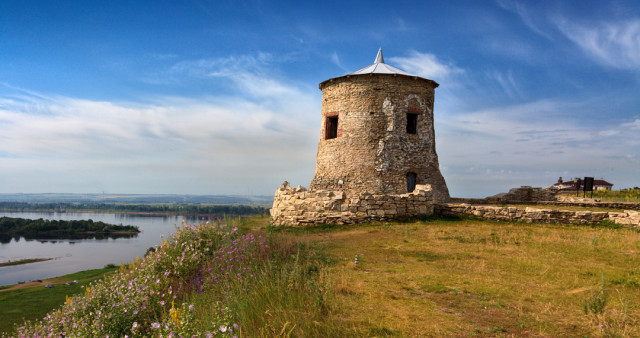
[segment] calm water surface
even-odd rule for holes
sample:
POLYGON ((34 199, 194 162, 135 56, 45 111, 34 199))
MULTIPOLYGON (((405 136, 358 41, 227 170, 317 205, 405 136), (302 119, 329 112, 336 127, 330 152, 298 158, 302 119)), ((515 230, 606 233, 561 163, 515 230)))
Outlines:
POLYGON ((155 216, 120 214, 86 213, 18 212, 0 212, 0 216, 34 219, 75 220, 85 220, 90 219, 111 224, 136 225, 142 232, 133 238, 72 240, 59 239, 55 240, 26 240, 22 237, 17 240, 13 239, 8 243, 0 244, 0 262, 4 262, 28 258, 55 258, 49 261, 4 267, 0 267, 0 285, 16 284, 20 281, 27 281, 50 278, 83 270, 101 268, 110 263, 118 265, 122 262, 131 263, 137 255, 142 258, 148 248, 160 244, 163 236, 167 239, 175 230, 175 225, 181 225, 183 219, 187 222, 198 222, 197 218, 186 218, 182 216, 155 216))

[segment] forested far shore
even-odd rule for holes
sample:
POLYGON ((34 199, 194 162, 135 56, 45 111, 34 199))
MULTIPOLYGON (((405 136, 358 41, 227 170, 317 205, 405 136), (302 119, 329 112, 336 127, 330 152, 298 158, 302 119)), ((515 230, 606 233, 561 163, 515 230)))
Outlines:
POLYGON ((136 234, 140 232, 138 226, 126 225, 116 225, 105 223, 100 221, 96 222, 92 220, 43 220, 42 218, 35 220, 20 218, 0 217, 0 234, 13 236, 46 235, 79 234, 101 234, 124 233, 136 234))
POLYGON ((168 203, 146 204, 93 203, 86 202, 0 202, 0 211, 37 211, 70 212, 92 211, 107 212, 157 213, 168 214, 191 215, 248 215, 261 214, 266 212, 268 209, 262 206, 242 205, 218 205, 196 204, 168 203))

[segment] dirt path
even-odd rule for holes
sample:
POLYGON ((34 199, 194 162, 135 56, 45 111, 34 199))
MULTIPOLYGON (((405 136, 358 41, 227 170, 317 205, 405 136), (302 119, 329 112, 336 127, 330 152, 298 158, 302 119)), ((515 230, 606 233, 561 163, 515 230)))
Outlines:
POLYGON ((2 289, 0 289, 0 292, 33 287, 43 287, 48 284, 51 284, 56 285, 65 283, 65 281, 59 281, 57 280, 52 279, 48 280, 42 280, 42 282, 33 281, 27 282, 20 284, 16 284, 8 288, 2 289))

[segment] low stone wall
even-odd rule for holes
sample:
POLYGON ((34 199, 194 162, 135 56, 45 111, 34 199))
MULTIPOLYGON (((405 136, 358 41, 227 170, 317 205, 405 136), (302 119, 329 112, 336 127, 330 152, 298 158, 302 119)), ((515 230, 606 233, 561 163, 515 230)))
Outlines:
POLYGON ((522 186, 519 188, 510 189, 508 193, 503 193, 484 198, 450 198, 450 202, 455 203, 484 204, 495 204, 518 203, 528 203, 542 201, 556 201, 556 193, 551 190, 538 187, 522 186))
POLYGON ((533 201, 525 202, 515 201, 507 202, 495 199, 487 198, 482 199, 466 198, 451 198, 451 203, 461 204, 461 203, 477 205, 500 204, 508 205, 511 204, 518 204, 522 203, 541 206, 546 205, 567 206, 593 207, 640 211, 640 203, 628 202, 601 202, 597 200, 589 199, 574 200, 550 201, 533 201))
POLYGON ((576 196, 560 195, 556 195, 555 201, 561 202, 574 203, 590 203, 601 202, 600 199, 586 198, 576 196))
POLYGON ((536 202, 533 204, 544 205, 577 206, 588 207, 592 207, 607 208, 616 209, 631 210, 640 211, 640 203, 626 202, 602 202, 596 201, 590 200, 592 201, 578 202, 572 201, 568 202, 554 201, 542 201, 536 202))
POLYGON ((350 224, 383 221, 400 220, 420 215, 430 215, 434 213, 434 209, 431 189, 430 185, 417 185, 412 193, 393 195, 383 195, 364 193, 349 196, 342 191, 308 190, 303 187, 291 188, 286 180, 276 191, 273 206, 270 210, 273 224, 277 226, 283 225, 300 226, 315 224, 350 224))
POLYGON ((555 192, 550 190, 538 187, 524 186, 519 187, 521 188, 516 188, 510 189, 508 193, 504 194, 500 194, 495 196, 500 200, 506 202, 515 202, 513 201, 523 202, 546 201, 555 200, 555 192))
POLYGON ((518 221, 530 223, 536 222, 541 223, 595 224, 597 224, 605 220, 609 220, 619 224, 635 228, 640 229, 640 212, 631 210, 626 210, 623 212, 603 212, 581 211, 558 210, 535 208, 528 207, 523 209, 519 208, 506 206, 502 207, 497 206, 475 205, 463 203, 448 203, 444 204, 436 204, 435 213, 442 215, 472 215, 491 220, 502 221, 518 221))

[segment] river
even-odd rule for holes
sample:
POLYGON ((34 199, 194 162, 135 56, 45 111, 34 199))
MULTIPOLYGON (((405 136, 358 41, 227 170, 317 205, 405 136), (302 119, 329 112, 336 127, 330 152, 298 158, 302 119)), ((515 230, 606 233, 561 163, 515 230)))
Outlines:
POLYGON ((90 219, 107 223, 138 226, 141 231, 137 236, 129 238, 105 239, 82 239, 26 240, 22 237, 11 239, 9 243, 0 243, 0 262, 4 262, 30 258, 55 258, 48 261, 11 266, 0 267, 0 285, 6 285, 15 284, 21 281, 28 281, 55 277, 83 270, 101 268, 110 263, 118 265, 122 262, 130 263, 138 256, 142 258, 148 248, 160 244, 163 236, 167 239, 175 230, 175 225, 181 225, 183 220, 190 222, 197 222, 197 218, 186 218, 182 216, 156 216, 106 213, 66 213, 44 212, 0 212, 0 217, 8 217, 34 219, 75 220, 85 220, 90 219))

